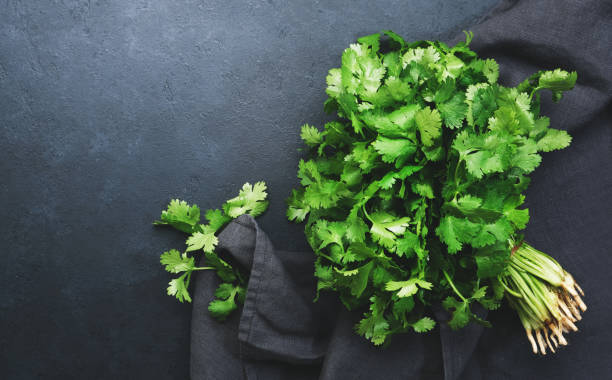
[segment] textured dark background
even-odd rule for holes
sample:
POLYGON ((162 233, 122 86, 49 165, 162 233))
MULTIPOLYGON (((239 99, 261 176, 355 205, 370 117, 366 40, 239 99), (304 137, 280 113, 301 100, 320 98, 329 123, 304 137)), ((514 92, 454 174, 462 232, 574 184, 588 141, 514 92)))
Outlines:
POLYGON ((448 39, 479 20, 498 0, 476 1, 214 1, 4 1, 0 4, 0 198, 2 254, 0 260, 0 377, 4 379, 58 378, 65 379, 131 378, 184 379, 188 377, 190 305, 181 305, 163 293, 169 277, 158 264, 159 252, 182 244, 182 235, 150 225, 171 197, 179 197, 206 207, 216 207, 246 181, 266 180, 270 189, 271 209, 259 222, 280 249, 306 248, 300 226, 287 223, 284 217, 284 200, 296 183, 295 172, 299 155, 299 126, 306 122, 318 125, 327 117, 322 112, 326 70, 339 65, 341 51, 359 36, 390 28, 409 39, 448 39))

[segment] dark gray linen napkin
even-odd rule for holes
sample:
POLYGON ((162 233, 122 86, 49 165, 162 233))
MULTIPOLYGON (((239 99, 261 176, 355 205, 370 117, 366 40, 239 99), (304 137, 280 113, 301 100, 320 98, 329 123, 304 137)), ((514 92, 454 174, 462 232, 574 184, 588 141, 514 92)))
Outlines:
MULTIPOLYGON (((196 379, 465 379, 609 378, 612 371, 612 334, 606 324, 612 312, 612 297, 606 288, 612 263, 612 109, 612 2, 608 1, 504 1, 482 22, 473 28, 475 36, 472 46, 481 56, 495 58, 500 64, 500 83, 513 86, 538 69, 562 68, 579 71, 577 86, 558 104, 551 104, 548 94, 543 94, 542 113, 549 116, 555 128, 568 130, 575 139, 569 149, 544 155, 542 166, 534 173, 527 200, 532 219, 525 233, 528 240, 538 248, 555 256, 576 278, 587 293, 588 310, 579 326, 582 331, 569 337, 571 344, 553 356, 542 358, 532 354, 516 314, 506 306, 488 315, 495 328, 487 329, 473 325, 455 333, 443 324, 430 334, 407 334, 394 338, 389 348, 374 347, 352 331, 360 313, 346 311, 332 294, 323 294, 318 303, 313 303, 315 283, 312 273, 314 258, 312 252, 288 252, 276 250, 266 235, 249 216, 242 216, 226 227, 219 236, 219 251, 251 273, 244 308, 223 324, 210 319, 207 308, 217 284, 216 277, 198 272, 194 293, 191 351, 191 378, 196 379)), ((444 310, 435 310, 436 319, 446 319, 444 310)))
POLYGON ((211 318, 207 310, 208 302, 212 299, 217 280, 212 276, 199 276, 195 284, 192 323, 191 368, 192 379, 337 379, 370 379, 441 378, 442 361, 438 334, 408 334, 395 338, 389 348, 380 349, 354 333, 353 327, 360 317, 359 312, 348 312, 337 300, 334 294, 323 293, 318 301, 314 303, 316 283, 313 276, 314 256, 312 252, 291 252, 276 250, 252 217, 243 215, 227 226, 219 235, 218 253, 230 258, 250 273, 247 295, 242 312, 234 315, 226 322, 220 323, 211 318))

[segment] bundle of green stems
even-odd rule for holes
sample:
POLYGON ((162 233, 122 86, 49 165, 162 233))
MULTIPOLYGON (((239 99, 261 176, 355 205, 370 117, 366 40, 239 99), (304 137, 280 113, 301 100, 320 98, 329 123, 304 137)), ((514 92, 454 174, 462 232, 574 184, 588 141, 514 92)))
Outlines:
POLYGON ((526 332, 527 337, 531 344, 534 353, 546 354, 547 348, 554 352, 559 345, 568 345, 563 333, 578 330, 576 323, 581 320, 581 315, 587 308, 581 297, 585 295, 570 273, 564 270, 558 262, 548 255, 534 248, 525 242, 516 243, 510 240, 512 253, 508 267, 504 274, 500 276, 500 280, 506 291, 506 297, 510 304, 517 312, 526 332))

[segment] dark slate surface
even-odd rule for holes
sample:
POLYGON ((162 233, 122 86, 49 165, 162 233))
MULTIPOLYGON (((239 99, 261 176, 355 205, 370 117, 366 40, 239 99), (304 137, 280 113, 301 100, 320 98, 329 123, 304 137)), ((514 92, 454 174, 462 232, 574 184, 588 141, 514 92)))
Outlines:
POLYGON ((306 245, 299 226, 284 221, 284 200, 296 183, 295 172, 299 155, 299 126, 305 122, 319 124, 327 117, 322 113, 326 71, 338 65, 341 51, 358 36, 389 28, 410 39, 448 39, 486 13, 498 0, 472 1, 272 1, 5 1, 0 6, 0 173, 1 240, 3 244, 0 268, 0 373, 1 379, 62 378, 184 379, 188 377, 190 307, 163 295, 168 277, 157 262, 160 251, 181 245, 182 235, 150 226, 170 197, 179 197, 206 207, 217 206, 246 181, 266 180, 270 187, 271 207, 259 223, 281 249, 304 249, 306 245))

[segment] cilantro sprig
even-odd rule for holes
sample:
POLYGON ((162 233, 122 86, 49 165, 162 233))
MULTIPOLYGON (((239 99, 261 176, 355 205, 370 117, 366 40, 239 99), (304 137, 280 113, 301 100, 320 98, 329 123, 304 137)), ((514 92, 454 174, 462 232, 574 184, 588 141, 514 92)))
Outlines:
POLYGON ((439 41, 418 41, 409 43, 393 32, 384 31, 385 39, 379 34, 362 37, 343 52, 341 67, 329 70, 324 110, 337 113, 338 118, 319 129, 307 124, 302 127, 301 136, 310 151, 310 159, 300 161, 298 171, 301 186, 293 191, 288 200, 288 220, 305 223, 305 234, 316 255, 315 270, 318 291, 335 291, 348 309, 364 310, 363 318, 356 326, 357 332, 377 345, 385 343, 392 334, 410 331, 427 332, 436 325, 428 311, 432 305, 441 305, 451 313, 449 326, 460 329, 471 321, 489 325, 472 311, 475 303, 494 310, 511 287, 506 279, 511 258, 511 242, 529 221, 529 211, 522 206, 530 175, 541 162, 541 153, 567 147, 572 140, 567 132, 549 127, 551 120, 539 114, 542 90, 549 90, 556 102, 575 85, 577 74, 559 69, 536 73, 514 88, 498 84, 499 66, 493 59, 481 59, 469 46, 473 34, 466 32, 466 41, 451 47, 439 41))
POLYGON ((265 182, 258 182, 253 185, 245 183, 237 196, 225 202, 221 209, 211 209, 206 211, 204 215, 208 223, 200 224, 200 210, 197 205, 190 205, 183 201, 172 199, 166 210, 162 211, 160 220, 153 223, 157 225, 167 225, 190 235, 186 239, 186 248, 184 252, 172 249, 163 253, 160 258, 160 262, 167 272, 180 275, 170 281, 167 290, 168 295, 176 297, 179 302, 192 302, 189 287, 193 272, 203 270, 214 270, 221 281, 214 295, 215 299, 210 302, 208 309, 213 317, 220 320, 224 320, 243 302, 246 295, 247 274, 231 265, 214 251, 218 243, 217 233, 231 221, 241 215, 246 214, 256 217, 262 214, 268 206, 265 182), (196 259, 194 255, 199 252, 204 256, 199 261, 201 266, 196 266, 196 259))

